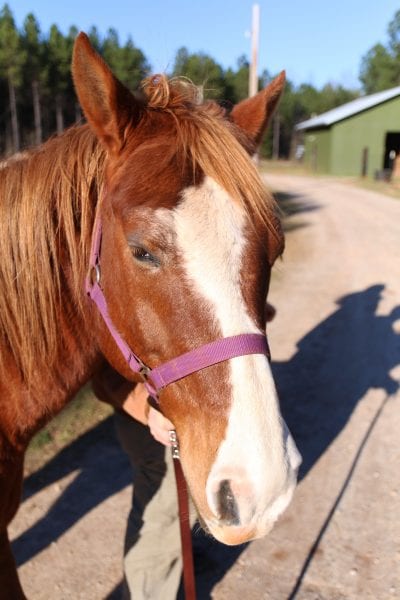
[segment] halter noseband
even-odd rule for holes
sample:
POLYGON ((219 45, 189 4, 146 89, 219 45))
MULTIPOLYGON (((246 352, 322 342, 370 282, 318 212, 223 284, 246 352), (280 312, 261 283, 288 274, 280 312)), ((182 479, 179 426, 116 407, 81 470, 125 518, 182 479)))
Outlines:
POLYGON ((141 360, 131 349, 119 333, 110 317, 105 297, 100 284, 101 279, 100 258, 102 234, 101 220, 97 217, 94 230, 91 250, 89 271, 85 283, 86 293, 96 305, 109 331, 133 373, 142 375, 146 387, 151 397, 158 401, 159 393, 164 387, 206 367, 240 356, 252 354, 262 354, 271 359, 266 336, 262 334, 248 333, 223 338, 201 346, 179 356, 152 369, 145 364, 141 360))

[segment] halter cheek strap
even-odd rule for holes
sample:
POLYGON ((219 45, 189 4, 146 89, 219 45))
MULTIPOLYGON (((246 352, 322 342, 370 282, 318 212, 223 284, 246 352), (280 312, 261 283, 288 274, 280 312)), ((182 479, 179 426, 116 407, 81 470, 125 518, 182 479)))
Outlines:
POLYGON ((124 340, 116 328, 109 314, 106 300, 100 284, 101 279, 100 260, 102 233, 101 222, 97 218, 93 235, 89 272, 85 283, 86 293, 96 305, 109 331, 133 373, 142 375, 150 396, 157 400, 160 392, 164 387, 206 367, 240 356, 252 354, 261 354, 267 356, 270 360, 270 355, 266 335, 254 333, 246 333, 220 339, 196 348, 152 369, 145 365, 124 340))

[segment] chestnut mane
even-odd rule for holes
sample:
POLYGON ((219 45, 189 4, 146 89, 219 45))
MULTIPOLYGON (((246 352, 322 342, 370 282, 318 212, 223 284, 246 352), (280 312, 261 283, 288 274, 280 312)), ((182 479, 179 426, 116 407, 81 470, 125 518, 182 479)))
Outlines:
MULTIPOLYGON (((57 324, 62 310, 63 292, 68 286, 74 312, 82 310, 83 282, 87 266, 96 204, 104 184, 104 166, 106 154, 87 125, 73 127, 60 136, 51 139, 40 147, 0 164, 0 343, 12 353, 23 378, 29 383, 45 368, 50 370, 62 341, 57 324)), ((170 115, 175 135, 173 152, 181 152, 192 165, 217 181, 235 201, 243 205, 253 220, 260 218, 276 239, 280 238, 273 199, 266 191, 255 166, 244 147, 249 143, 226 116, 224 110, 214 103, 202 103, 198 88, 185 79, 168 79, 162 74, 147 79, 142 83, 143 118, 150 121, 155 110, 170 115)), ((3 351, 0 360, 0 375, 4 377, 5 359, 3 351)))

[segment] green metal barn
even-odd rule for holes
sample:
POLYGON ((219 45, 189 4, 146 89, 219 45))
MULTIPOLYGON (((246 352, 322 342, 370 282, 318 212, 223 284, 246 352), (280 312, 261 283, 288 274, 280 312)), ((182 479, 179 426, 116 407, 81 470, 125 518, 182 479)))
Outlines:
POLYGON ((295 127, 298 144, 301 139, 304 146, 304 162, 315 172, 338 175, 379 177, 390 176, 396 156, 400 154, 400 86, 395 88, 357 99, 299 124, 295 127))

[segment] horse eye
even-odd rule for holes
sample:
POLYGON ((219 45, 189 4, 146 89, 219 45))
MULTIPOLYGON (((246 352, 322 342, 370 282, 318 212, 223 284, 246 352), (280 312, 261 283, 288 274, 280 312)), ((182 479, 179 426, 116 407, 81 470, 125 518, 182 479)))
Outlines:
POLYGON ((145 248, 138 246, 131 246, 131 251, 134 258, 139 261, 144 262, 149 262, 154 264, 155 265, 159 265, 159 263, 158 259, 149 253, 145 248))
POLYGON ((135 246, 130 248, 134 257, 139 260, 151 260, 151 256, 149 252, 143 248, 141 247, 135 246))

